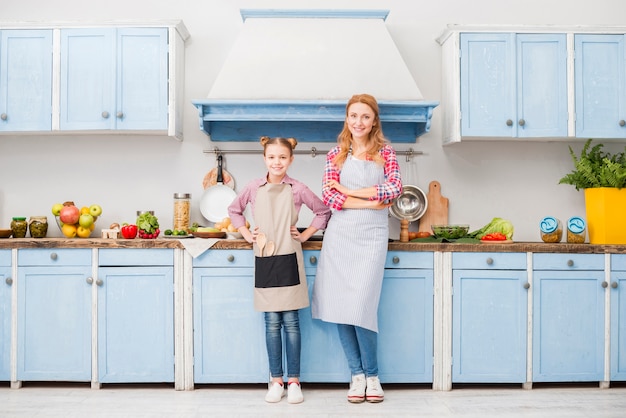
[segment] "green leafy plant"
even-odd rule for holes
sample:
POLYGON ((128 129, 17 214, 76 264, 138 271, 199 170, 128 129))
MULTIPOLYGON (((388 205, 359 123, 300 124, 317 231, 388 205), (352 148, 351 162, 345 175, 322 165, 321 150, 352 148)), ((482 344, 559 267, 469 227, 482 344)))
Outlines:
POLYGON ((590 150, 592 139, 589 139, 584 145, 580 155, 578 158, 570 146, 569 151, 574 163, 574 170, 559 180, 559 184, 569 184, 574 186, 577 190, 591 188, 607 187, 620 189, 626 187, 626 152, 622 152, 613 154, 602 150, 604 144, 596 144, 590 150))

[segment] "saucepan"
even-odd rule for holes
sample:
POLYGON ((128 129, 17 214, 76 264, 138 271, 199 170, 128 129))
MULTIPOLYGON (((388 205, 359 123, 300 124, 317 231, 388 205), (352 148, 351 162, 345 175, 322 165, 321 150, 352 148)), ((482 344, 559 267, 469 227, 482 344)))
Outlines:
POLYGON ((212 222, 220 222, 226 217, 228 217, 228 207, 236 197, 236 192, 231 188, 225 185, 223 180, 222 155, 218 155, 217 172, 217 183, 205 189, 200 201, 200 210, 203 216, 208 220, 212 222))
POLYGON ((393 216, 401 221, 406 220, 410 222, 420 219, 425 213, 428 206, 428 202, 426 194, 418 187, 413 185, 403 185, 403 190, 400 196, 395 199, 390 207, 390 211, 393 216))

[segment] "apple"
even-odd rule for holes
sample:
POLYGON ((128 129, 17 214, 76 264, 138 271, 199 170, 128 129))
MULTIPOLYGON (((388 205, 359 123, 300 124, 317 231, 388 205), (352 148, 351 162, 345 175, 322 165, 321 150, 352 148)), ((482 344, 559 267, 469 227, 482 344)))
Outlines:
POLYGON ((94 222, 94 218, 91 214, 87 213, 88 214, 81 214, 79 218, 79 225, 84 228, 90 228, 90 227, 94 222))
POLYGON ((93 217, 97 217, 101 215, 102 213, 102 209, 100 205, 94 204, 89 207, 89 212, 93 217))
POLYGON ((63 208, 63 204, 59 203, 55 203, 52 207, 52 214, 55 216, 59 216, 62 208, 63 208))
POLYGON ((79 221, 80 211, 76 206, 72 205, 64 205, 60 212, 60 220, 65 224, 75 224, 79 221))
POLYGON ((80 238, 87 238, 90 236, 91 232, 91 230, 82 226, 78 226, 78 227, 76 230, 76 235, 80 238))

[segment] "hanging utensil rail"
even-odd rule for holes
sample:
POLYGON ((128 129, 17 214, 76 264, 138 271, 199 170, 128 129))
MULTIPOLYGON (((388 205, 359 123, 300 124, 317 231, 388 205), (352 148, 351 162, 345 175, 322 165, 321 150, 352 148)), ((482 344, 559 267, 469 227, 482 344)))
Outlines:
MULTIPOLYGON (((222 149, 215 147, 211 150, 204 150, 203 153, 213 153, 217 156, 224 154, 262 154, 264 150, 236 149, 222 149)), ((320 150, 312 146, 310 150, 293 150, 294 154, 309 154, 313 159, 319 154, 326 155, 330 150, 320 150)), ((424 153, 421 151, 417 151, 410 148, 407 150, 396 150, 396 154, 406 156, 406 161, 410 162, 412 157, 416 155, 421 155, 424 153)))

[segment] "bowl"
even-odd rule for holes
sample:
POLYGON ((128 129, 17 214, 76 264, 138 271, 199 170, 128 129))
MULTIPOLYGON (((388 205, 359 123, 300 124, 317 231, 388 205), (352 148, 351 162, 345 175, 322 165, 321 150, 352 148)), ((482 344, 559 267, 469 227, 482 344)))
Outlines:
POLYGON ((243 235, 239 232, 226 232, 227 238, 230 239, 243 239, 243 235))
POLYGON ((457 239, 463 237, 468 233, 469 229, 469 225, 465 224, 460 224, 456 225, 431 225, 431 228, 435 237, 439 238, 452 239, 457 239))
POLYGON ((0 238, 7 238, 11 237, 12 233, 12 230, 10 229, 0 229, 0 238))
POLYGON ((421 189, 416 186, 410 185, 404 185, 401 195, 394 199, 393 203, 390 207, 391 214, 396 218, 400 220, 407 220, 411 222, 421 218, 426 212, 428 205, 427 196, 421 189))

